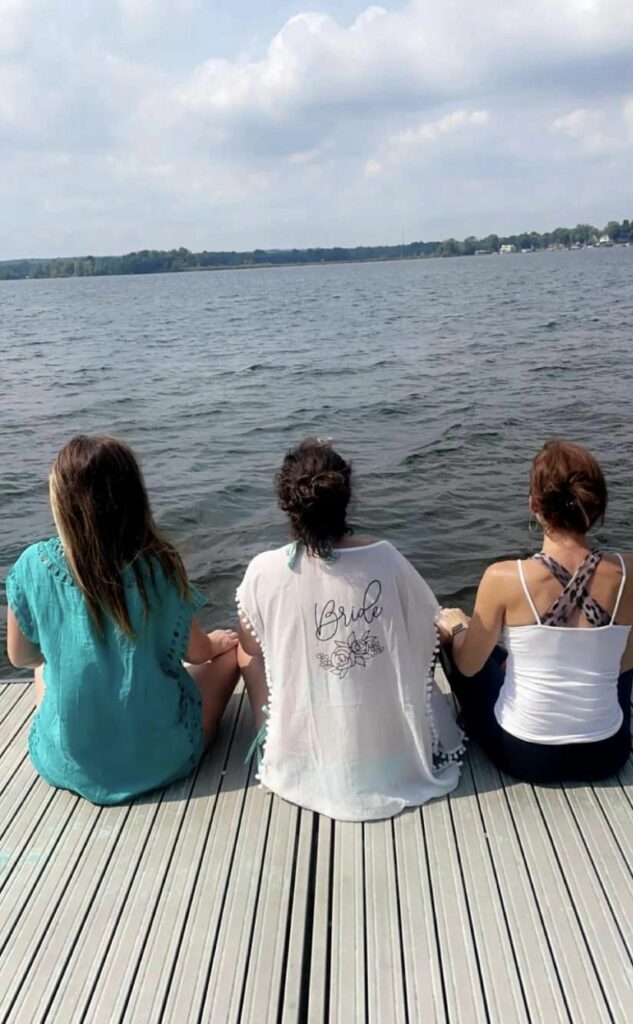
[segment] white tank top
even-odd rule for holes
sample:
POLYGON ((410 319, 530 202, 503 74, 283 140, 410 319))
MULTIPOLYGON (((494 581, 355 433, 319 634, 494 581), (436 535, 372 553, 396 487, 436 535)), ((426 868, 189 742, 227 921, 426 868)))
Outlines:
POLYGON ((621 661, 632 627, 614 624, 626 581, 626 569, 623 559, 618 555, 622 568, 622 579, 610 623, 601 627, 574 628, 543 625, 526 584, 521 561, 517 562, 521 582, 536 622, 525 626, 505 626, 503 633, 508 655, 505 680, 494 708, 495 717, 504 730, 520 739, 543 744, 561 744, 594 742, 613 736, 622 725, 623 713, 618 701, 617 688, 621 661))

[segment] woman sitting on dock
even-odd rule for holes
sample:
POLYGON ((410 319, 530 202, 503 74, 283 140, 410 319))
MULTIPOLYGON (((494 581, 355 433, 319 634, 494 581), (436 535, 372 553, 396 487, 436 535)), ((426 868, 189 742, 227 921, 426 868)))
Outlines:
POLYGON ((444 696, 436 689, 433 678, 438 604, 427 584, 400 552, 387 541, 354 538, 346 517, 351 494, 351 467, 328 443, 307 440, 287 455, 277 479, 278 501, 289 519, 293 540, 289 545, 260 554, 251 562, 237 593, 240 621, 240 662, 264 749, 259 771, 263 786, 294 803, 341 820, 366 820, 388 817, 454 790, 459 781, 462 738, 444 696))
POLYGON ((31 545, 18 560, 7 578, 9 659, 17 667, 34 668, 37 710, 28 739, 34 769, 51 785, 77 793, 98 804, 116 804, 187 775, 194 769, 211 738, 237 680, 237 635, 227 630, 204 634, 193 616, 205 600, 190 586, 179 553, 159 532, 153 520, 142 475, 131 449, 114 438, 77 436, 57 455, 50 477, 50 500, 59 537, 31 545), (182 664, 184 658, 192 664, 188 672, 182 664))
POLYGON ((472 620, 459 609, 444 610, 438 625, 451 651, 450 683, 461 705, 466 726, 498 767, 518 778, 533 782, 588 781, 607 777, 620 769, 629 757, 631 746, 630 726, 633 653, 633 559, 604 554, 592 546, 586 534, 605 514, 608 493, 600 466, 589 452, 577 445, 557 440, 547 443, 531 464, 530 509, 545 534, 541 551, 529 559, 496 563, 487 569, 480 583, 472 620), (507 654, 495 647, 501 630, 507 654))

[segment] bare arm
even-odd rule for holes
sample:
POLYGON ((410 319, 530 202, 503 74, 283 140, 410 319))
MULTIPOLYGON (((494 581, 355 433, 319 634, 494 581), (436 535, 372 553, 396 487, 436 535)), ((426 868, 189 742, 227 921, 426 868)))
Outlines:
POLYGON ((45 663, 39 647, 30 641, 21 633, 15 614, 8 608, 7 629, 7 650, 9 659, 12 665, 17 668, 30 668, 34 669, 45 663))
MULTIPOLYGON (((452 649, 455 664, 462 674, 469 677, 474 675, 482 669, 497 643, 504 619, 505 607, 505 591, 502 574, 498 566, 492 565, 485 571, 479 586, 474 611, 467 630, 461 632, 454 638, 452 649)), ((457 610, 451 610, 442 614, 439 624, 443 633, 457 623, 464 620, 463 614, 457 610)))
POLYGON ((267 703, 268 695, 264 657, 259 644, 255 637, 246 629, 240 619, 239 630, 238 665, 244 679, 250 702, 256 729, 259 730, 264 720, 263 706, 267 703))
MULTIPOLYGON (((627 583, 617 618, 619 622, 627 623, 633 621, 633 556, 625 556, 627 575, 627 583)), ((633 628, 629 635, 628 643, 622 658, 620 671, 624 672, 633 668, 633 628)))
POLYGON ((210 661, 237 646, 238 640, 237 634, 231 630, 216 630, 208 634, 204 633, 195 618, 191 627, 186 658, 188 663, 196 665, 210 661))

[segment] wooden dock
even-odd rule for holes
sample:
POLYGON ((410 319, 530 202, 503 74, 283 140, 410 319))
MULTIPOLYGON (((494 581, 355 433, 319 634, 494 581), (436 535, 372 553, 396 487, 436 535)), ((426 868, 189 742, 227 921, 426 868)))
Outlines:
POLYGON ((594 786, 532 787, 502 776, 472 747, 456 793, 389 821, 360 825, 334 822, 281 801, 258 788, 244 759, 253 732, 244 695, 234 696, 216 744, 194 777, 122 808, 98 808, 66 792, 52 790, 34 774, 25 751, 33 698, 29 684, 0 682, 0 1021, 13 1024, 145 1022, 279 1024, 395 1024, 555 1022, 625 1024, 633 1019, 633 761, 617 778, 594 786))

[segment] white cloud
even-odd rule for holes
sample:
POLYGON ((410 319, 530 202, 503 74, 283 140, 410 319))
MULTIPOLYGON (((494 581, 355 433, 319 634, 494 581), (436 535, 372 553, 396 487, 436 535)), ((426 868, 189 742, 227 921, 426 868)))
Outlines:
POLYGON ((116 4, 126 18, 133 22, 146 24, 153 21, 162 19, 175 13, 181 16, 187 16, 193 13, 200 4, 200 0, 115 0, 116 4))
MULTIPOLYGON (((218 3, 197 0, 84 0, 0 0, 0 207, 7 255, 55 245, 60 231, 73 251, 135 244, 264 245, 378 239, 393 219, 410 219, 423 192, 427 214, 415 232, 459 233, 471 229, 469 208, 495 228, 494 217, 540 216, 539 225, 562 202, 572 206, 576 180, 581 203, 604 207, 618 198, 618 188, 605 191, 601 164, 633 143, 633 2, 629 0, 448 0, 385 0, 348 21, 317 10, 293 15, 254 54, 244 17, 250 56, 223 54, 216 34, 218 3), (64 209, 64 222, 42 216, 36 196, 44 178, 52 209, 64 209), (570 168, 567 187, 560 187, 560 165, 570 168), (107 219, 103 210, 113 202, 121 217, 107 219), (557 179, 550 168, 550 151, 555 156, 557 179)), ((232 0, 236 19, 242 15, 261 0, 232 0)))
POLYGON ((561 136, 578 143, 587 154, 612 154, 626 144, 626 138, 623 134, 622 120, 626 120, 626 104, 621 115, 617 110, 607 114, 604 110, 580 108, 553 119, 551 126, 551 133, 556 136, 561 136))
POLYGON ((365 163, 364 174, 366 178, 374 177, 386 170, 417 162, 421 158, 433 157, 437 145, 452 137, 468 131, 469 127, 486 125, 489 120, 489 112, 484 110, 468 111, 461 109, 446 113, 436 120, 419 123, 386 137, 381 144, 380 152, 375 154, 365 163))
POLYGON ((435 121, 424 123, 415 128, 411 128, 399 133, 393 138, 393 142, 397 145, 404 148, 414 147, 438 140, 443 136, 452 134, 468 125, 481 125, 487 123, 489 116, 488 111, 474 111, 470 113, 464 110, 456 110, 435 121))

